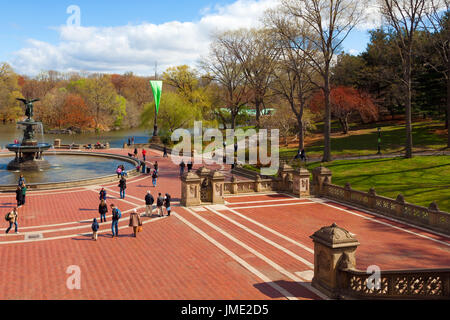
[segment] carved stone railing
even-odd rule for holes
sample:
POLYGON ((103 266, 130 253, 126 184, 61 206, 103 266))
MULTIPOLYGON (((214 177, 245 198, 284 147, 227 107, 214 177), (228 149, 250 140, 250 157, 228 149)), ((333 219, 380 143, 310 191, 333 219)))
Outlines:
POLYGON ((272 179, 261 179, 257 177, 254 181, 248 180, 244 180, 240 181, 235 178, 230 182, 225 182, 224 188, 225 194, 239 194, 259 192, 263 192, 276 191, 277 189, 277 182, 272 179))
POLYGON ((405 202, 403 195, 400 194, 397 199, 393 199, 377 195, 373 188, 368 192, 357 191, 352 189, 348 182, 345 187, 335 185, 331 183, 331 171, 323 167, 319 167, 313 170, 313 186, 314 194, 319 197, 323 197, 340 202, 345 203, 364 209, 400 220, 419 226, 425 227, 435 231, 450 234, 450 213, 440 211, 436 203, 432 202, 428 208, 412 204, 405 202))
POLYGON ((409 270, 381 271, 378 279, 375 283, 372 276, 366 272, 353 269, 343 269, 338 272, 339 291, 342 298, 373 299, 450 299, 450 269, 425 269, 409 270))
POLYGON ((314 277, 311 285, 332 299, 446 299, 450 299, 450 269, 418 269, 387 271, 379 270, 375 273, 356 270, 356 251, 360 244, 353 234, 335 224, 324 227, 314 233, 311 237, 314 243, 314 277))

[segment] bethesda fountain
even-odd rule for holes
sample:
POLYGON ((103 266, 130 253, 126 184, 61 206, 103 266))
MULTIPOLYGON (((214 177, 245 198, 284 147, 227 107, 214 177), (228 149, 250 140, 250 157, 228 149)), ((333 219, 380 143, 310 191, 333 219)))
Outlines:
POLYGON ((21 143, 7 145, 8 150, 15 153, 15 159, 9 163, 7 169, 17 171, 17 170, 24 171, 37 171, 50 168, 51 164, 43 158, 43 153, 52 147, 52 145, 45 143, 39 143, 36 138, 36 128, 40 128, 42 132, 42 122, 36 122, 32 119, 33 115, 33 103, 40 100, 38 99, 29 100, 21 99, 16 99, 25 103, 25 115, 27 119, 23 121, 17 122, 17 124, 23 127, 24 135, 21 143))

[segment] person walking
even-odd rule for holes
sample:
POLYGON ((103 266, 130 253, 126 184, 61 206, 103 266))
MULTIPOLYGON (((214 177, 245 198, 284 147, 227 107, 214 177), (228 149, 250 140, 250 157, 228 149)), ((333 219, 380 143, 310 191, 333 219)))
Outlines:
POLYGON ((120 197, 121 199, 125 199, 125 191, 127 187, 126 185, 126 181, 125 177, 122 176, 122 177, 119 183, 120 193, 120 197))
POLYGON ((105 200, 102 199, 99 205, 99 206, 98 210, 100 215, 101 223, 106 222, 107 222, 106 218, 106 214, 108 211, 108 207, 105 200))
POLYGON ((131 212, 130 216, 129 227, 132 227, 133 229, 134 237, 137 237, 138 229, 138 228, 142 228, 142 224, 143 225, 139 214, 138 214, 136 209, 135 209, 131 212))
POLYGON ((27 189, 25 184, 22 184, 21 190, 22 192, 22 199, 21 204, 22 206, 25 205, 26 199, 26 195, 27 189))
POLYGON ((142 152, 143 157, 143 161, 146 162, 146 155, 147 153, 145 149, 143 149, 142 152))
POLYGON ((153 187, 156 188, 157 182, 158 174, 157 170, 153 170, 152 177, 152 179, 153 187))
POLYGON ((158 174, 159 166, 159 165, 157 161, 155 161, 154 165, 154 169, 158 174))
POLYGON ((14 224, 15 228, 15 233, 18 234, 18 212, 17 208, 14 208, 13 211, 9 212, 5 217, 5 219, 9 222, 9 226, 6 231, 5 233, 8 234, 14 224))
POLYGON ((167 216, 171 217, 170 216, 171 212, 171 197, 170 195, 166 193, 164 203, 165 208, 166 206, 167 216))
POLYGON ((186 165, 183 159, 182 162, 180 164, 180 176, 183 176, 186 165))
POLYGON ((163 207, 164 203, 164 198, 163 198, 161 193, 159 193, 159 195, 157 199, 157 209, 159 213, 158 215, 159 217, 163 217, 164 215, 163 207))
POLYGON ((106 201, 107 192, 106 191, 104 188, 102 188, 99 194, 99 200, 102 200, 106 201))
POLYGON ((134 155, 136 159, 138 156, 138 151, 136 147, 134 150, 134 155))
POLYGON ((24 185, 26 182, 25 178, 24 178, 23 174, 21 174, 18 181, 18 186, 19 186, 21 187, 23 183, 24 185))
POLYGON ((153 213, 153 211, 154 197, 152 196, 150 191, 148 191, 146 197, 145 195, 146 209, 146 215, 147 217, 151 217, 153 213))
POLYGON ((93 235, 92 239, 96 241, 97 241, 98 235, 99 225, 96 218, 93 219, 92 227, 93 235))
POLYGON ((168 147, 164 146, 163 151, 163 158, 167 158, 168 157, 167 148, 168 147))
POLYGON ((119 221, 122 216, 121 211, 113 204, 111 204, 112 214, 112 237, 118 237, 118 225, 119 221))
POLYGON ((22 190, 20 186, 18 186, 16 190, 16 198, 17 206, 18 208, 22 206, 22 190))
POLYGON ((305 149, 302 149, 300 155, 300 160, 307 162, 305 161, 307 161, 305 149))

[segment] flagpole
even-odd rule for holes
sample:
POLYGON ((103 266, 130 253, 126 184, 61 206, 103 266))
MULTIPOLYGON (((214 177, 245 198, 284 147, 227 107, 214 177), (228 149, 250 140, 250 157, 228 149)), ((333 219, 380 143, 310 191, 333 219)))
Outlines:
MULTIPOLYGON (((156 101, 155 103, 155 115, 154 128, 153 139, 155 140, 158 135, 158 131, 157 120, 158 115, 156 101)), ((157 60, 155 63, 155 81, 158 80, 157 75, 157 60)))

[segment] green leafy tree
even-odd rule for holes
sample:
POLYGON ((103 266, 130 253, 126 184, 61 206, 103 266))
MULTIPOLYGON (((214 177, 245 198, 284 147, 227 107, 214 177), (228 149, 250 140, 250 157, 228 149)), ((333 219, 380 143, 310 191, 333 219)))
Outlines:
POLYGON ((0 67, 0 120, 4 121, 14 120, 18 118, 23 114, 21 106, 21 102, 17 101, 16 98, 23 98, 20 88, 18 84, 18 76, 13 70, 9 64, 3 63, 0 67))
MULTIPOLYGON (((183 96, 177 93, 171 92, 163 92, 161 99, 160 107, 158 117, 158 128, 160 128, 163 133, 164 131, 170 135, 178 128, 188 128, 192 127, 195 120, 201 119, 202 114, 201 110, 198 106, 194 105, 183 96)), ((155 111, 155 103, 153 102, 145 105, 141 120, 141 125, 151 130, 153 129, 155 111)))

